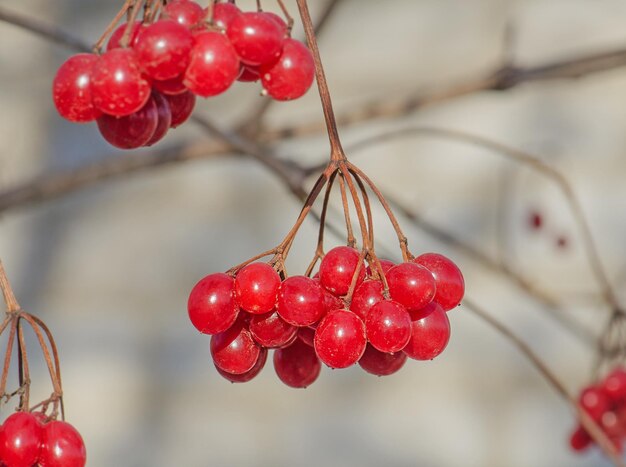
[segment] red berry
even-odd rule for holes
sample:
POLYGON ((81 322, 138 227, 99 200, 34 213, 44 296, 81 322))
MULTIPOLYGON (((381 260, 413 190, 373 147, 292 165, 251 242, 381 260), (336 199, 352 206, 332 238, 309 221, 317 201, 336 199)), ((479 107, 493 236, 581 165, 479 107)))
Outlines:
POLYGON ((142 109, 130 115, 119 117, 104 114, 97 119, 98 129, 105 140, 114 146, 123 149, 133 149, 146 145, 150 140, 154 134, 157 128, 159 119, 157 107, 155 100, 151 98, 142 109))
POLYGON ((264 314, 252 316, 249 325, 250 332, 257 343, 267 348, 279 348, 284 346, 293 340, 298 332, 298 328, 286 322, 279 316, 277 312, 272 312, 264 314))
POLYGON ((266 263, 257 262, 249 264, 242 268, 238 273, 235 280, 235 295, 238 303, 241 308, 253 314, 262 314, 272 311, 276 306, 279 289, 281 282, 278 273, 270 266, 266 263))
POLYGON ((163 94, 168 95, 178 95, 188 91, 183 82, 184 75, 180 75, 176 77, 168 80, 154 80, 152 84, 154 88, 163 94))
POLYGON ((282 31, 282 35, 285 36, 287 33, 287 28, 288 28, 287 24, 283 18, 276 14, 272 12, 263 12, 263 14, 264 14, 278 24, 282 31))
POLYGON ((216 369, 221 376, 233 383, 244 383, 249 381, 256 377, 261 371, 264 368, 267 358, 268 351, 264 348, 261 348, 259 356, 257 361, 253 367, 245 373, 239 374, 233 374, 226 372, 222 370, 216 365, 215 366, 216 369))
POLYGON ((335 310, 326 315, 319 324, 315 333, 314 344, 315 350, 319 358, 328 366, 332 368, 346 368, 356 363, 364 353, 367 342, 364 322, 355 314, 346 310, 335 310))
POLYGON ((176 128, 187 120, 191 115, 195 106, 196 98, 194 94, 189 91, 184 92, 184 93, 176 95, 167 95, 165 96, 170 105, 171 115, 171 128, 176 128))
POLYGON ((206 10, 194 1, 186 0, 174 0, 167 3, 164 9, 167 16, 174 21, 188 28, 192 27, 203 21, 206 15, 206 10))
POLYGON ((300 327, 298 330, 298 338, 304 342, 306 344, 311 347, 314 347, 314 341, 315 331, 313 328, 309 327, 300 327))
POLYGON ((258 360, 260 353, 260 348, 253 338, 249 330, 245 327, 245 323, 243 319, 238 319, 227 331, 213 335, 211 339, 210 348, 212 357, 216 366, 226 372, 234 374, 242 374, 251 370, 258 360))
POLYGON ((384 300, 383 291, 383 285, 380 281, 374 280, 366 280, 356 288, 350 304, 350 310, 357 314, 361 319, 365 320, 372 307, 383 300, 384 300))
POLYGON ((63 118, 73 122, 87 122, 95 120, 101 113, 94 105, 92 101, 91 83, 92 71, 94 64, 98 61, 98 57, 93 54, 82 53, 72 56, 61 65, 56 74, 53 83, 53 99, 56 109, 63 118))
POLYGON ((445 312, 457 306, 463 297, 465 288, 464 279, 460 269, 451 260, 444 256, 436 253, 425 253, 414 259, 414 262, 423 266, 431 272, 435 279, 436 289, 434 300, 440 304, 445 312))
POLYGON ((382 300, 372 307, 365 320, 367 338, 371 345, 383 352, 397 352, 403 349, 407 345, 411 335, 411 319, 405 307, 395 301, 389 300, 382 300))
POLYGON ((61 421, 52 420, 43 427, 43 439, 39 463, 40 467, 83 467, 86 463, 86 451, 83 439, 79 433, 71 424, 61 421))
POLYGON ((605 433, 612 438, 620 438, 625 434, 620 420, 615 411, 609 410, 602 414, 600 421, 600 425, 605 433))
POLYGON ((622 403, 626 402, 626 371, 622 368, 616 368, 605 378, 602 384, 602 391, 615 403, 622 403))
POLYGON ((582 451, 588 448, 592 444, 592 439, 586 431, 579 425, 572 434, 570 438, 570 445, 574 451, 582 451))
POLYGON ((323 290, 317 281, 304 276, 291 276, 281 283, 278 298, 278 313, 285 321, 296 326, 308 326, 318 321, 323 315, 325 311, 323 290))
POLYGON ((189 295, 188 304, 188 311, 189 317, 193 325, 201 332, 207 334, 214 334, 225 331, 234 323, 239 313, 239 309, 235 302, 234 295, 234 279, 229 275, 222 273, 215 273, 207 276, 200 280, 194 287, 189 295))
MULTIPOLYGON (((120 42, 123 36, 127 26, 127 23, 123 23, 112 33, 107 44, 106 51, 121 47, 120 42)), ((131 31, 129 39, 129 46, 133 47, 137 44, 137 39, 141 30, 146 26, 138 22, 134 22, 131 28, 131 31)))
POLYGON ((257 66, 263 64, 276 60, 280 54, 283 44, 284 34, 282 29, 276 21, 266 14, 262 12, 245 12, 235 17, 227 28, 227 34, 236 52, 244 63, 257 66))
POLYGON ((396 265, 387 272, 386 277, 388 284, 391 298, 406 307, 408 311, 412 311, 421 309, 431 302, 435 294, 436 289, 435 280, 430 271, 422 266, 411 262, 407 262, 396 265))
POLYGON ((382 352, 373 347, 372 345, 368 344, 364 353, 358 363, 367 372, 379 376, 388 376, 400 370, 407 360, 407 356, 404 352, 388 353, 382 352))
POLYGON ((32 467, 37 461, 39 457, 42 439, 42 427, 36 417, 29 413, 25 412, 16 412, 11 415, 5 420, 0 433, 0 458, 5 466, 18 467, 32 467))
POLYGON ((285 101, 299 98, 307 92, 313 82, 315 71, 314 61, 311 53, 307 47, 302 42, 292 39, 285 39, 282 53, 277 61, 260 67, 260 74, 263 87, 272 98, 281 101, 285 101))
POLYGON ((259 69, 257 67, 242 65, 241 68, 240 74, 237 79, 238 81, 243 82, 254 82, 260 79, 259 73, 259 69))
POLYGON ((165 136, 171 125, 171 112, 168 100, 158 92, 154 91, 152 97, 157 107, 157 126, 152 136, 145 146, 150 146, 158 142, 165 136))
POLYGON ((94 106, 105 114, 116 116, 126 116, 138 111, 144 106, 150 97, 151 86, 142 74, 134 50, 126 48, 117 48, 104 53, 94 65, 91 80, 91 88, 94 106))
POLYGON ((189 63, 190 53, 193 43, 193 37, 188 28, 170 20, 159 20, 143 29, 137 39, 135 48, 140 65, 152 78, 162 80, 174 78, 184 73, 189 63))
MULTIPOLYGON (((356 270, 360 260, 359 252, 353 248, 346 246, 340 246, 332 249, 325 255, 320 264, 319 272, 321 285, 335 295, 342 296, 348 292, 356 270)), ((365 267, 362 263, 359 268, 359 272, 357 282, 357 286, 364 280, 365 274, 365 267)))
POLYGON ((448 318, 445 312, 440 306, 426 317, 418 320, 411 323, 411 337, 408 344, 403 350, 410 358, 418 360, 430 360, 441 354, 447 345, 450 337, 450 326, 448 318))
POLYGON ((281 381, 285 384, 294 388, 305 388, 314 382, 319 375, 321 368, 320 360, 316 354, 314 349, 298 339, 292 345, 275 351, 273 360, 276 373, 281 381))
MULTIPOLYGON (((387 271, 396 265, 392 261, 384 259, 379 259, 379 261, 383 274, 385 274, 386 276, 387 271)), ((373 276, 372 268, 376 267, 372 264, 366 268, 368 278, 373 276)))
POLYGON ((409 312, 410 317, 412 322, 426 317, 437 309, 443 309, 437 302, 433 300, 427 305, 423 308, 418 310, 413 310, 409 312))
POLYGON ((184 84, 195 94, 205 97, 217 95, 227 90, 237 78, 240 72, 240 63, 234 49, 226 36, 216 32, 204 32, 195 36, 195 43, 190 53, 190 62, 185 74, 184 84))
POLYGON ((241 11, 239 9, 235 4, 228 2, 224 3, 220 3, 214 4, 213 11, 213 21, 214 25, 223 30, 226 31, 232 22, 237 16, 241 15, 241 11))
POLYGON ((579 396, 579 403, 581 407, 585 409, 592 418, 597 421, 600 421, 605 412, 609 411, 611 404, 609 398, 600 388, 591 386, 584 389, 579 396))

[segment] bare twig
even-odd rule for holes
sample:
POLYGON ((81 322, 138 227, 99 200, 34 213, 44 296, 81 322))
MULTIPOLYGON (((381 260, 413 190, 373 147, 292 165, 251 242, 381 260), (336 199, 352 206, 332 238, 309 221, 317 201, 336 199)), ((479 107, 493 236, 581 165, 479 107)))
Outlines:
POLYGON ((7 307, 7 311, 10 313, 16 312, 20 310, 20 306, 14 294, 9 282, 1 260, 0 261, 0 289, 2 292, 7 307))

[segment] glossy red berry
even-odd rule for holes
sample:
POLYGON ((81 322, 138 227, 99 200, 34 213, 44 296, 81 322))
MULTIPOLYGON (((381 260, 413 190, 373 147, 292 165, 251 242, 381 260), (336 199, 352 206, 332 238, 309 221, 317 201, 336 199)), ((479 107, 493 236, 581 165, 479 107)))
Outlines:
POLYGON ((234 293, 234 279, 229 275, 222 273, 215 273, 207 276, 200 280, 194 287, 189 295, 188 304, 188 311, 189 317, 193 325, 201 332, 207 334, 214 334, 225 331, 235 322, 239 312, 239 308, 235 302, 234 293))
POLYGON ((37 461, 40 454, 42 438, 42 427, 35 416, 27 412, 16 412, 11 415, 5 420, 0 433, 0 458, 5 465, 13 467, 32 467, 37 461))
POLYGON ((187 28, 191 28, 203 21, 206 15, 206 10, 194 1, 188 0, 174 0, 169 2, 168 2, 164 9, 165 13, 170 19, 187 28))
POLYGON ((411 337, 408 344, 403 350, 410 358, 418 360, 430 360, 441 354, 449 342, 450 334, 450 326, 448 318, 445 311, 440 306, 427 317, 411 322, 411 337))
POLYGON ((284 36, 286 35, 288 31, 287 32, 288 27, 287 24, 284 19, 275 13, 271 12, 263 12, 266 16, 270 18, 279 25, 280 29, 281 27, 282 35, 284 36))
POLYGON ((171 125, 171 112, 168 100, 158 92, 154 91, 152 97, 153 98, 157 108, 157 126, 152 136, 145 146, 150 146, 161 140, 165 136, 171 125))
POLYGON ((314 344, 315 350, 319 358, 328 366, 332 368, 346 368, 356 363, 364 353, 367 342, 364 322, 355 314, 347 310, 335 310, 326 315, 319 324, 315 333, 314 344))
POLYGON ((311 347, 314 347, 314 341, 315 331, 313 328, 309 327, 301 327, 299 328, 298 329, 298 338, 311 347))
POLYGON ((97 120, 98 129, 105 140, 114 146, 123 149, 133 149, 146 145, 150 140, 156 131, 159 117, 156 103, 154 99, 150 99, 140 110, 130 115, 119 117, 103 114, 97 120))
POLYGON ((52 420, 43 426, 43 439, 39 463, 40 467, 83 467, 86 463, 86 451, 83 439, 79 433, 71 424, 61 421, 52 420))
POLYGON ((241 11, 235 4, 228 2, 223 3, 218 3, 214 4, 213 11, 213 22, 215 26, 225 31, 226 31, 232 22, 237 16, 241 15, 241 11))
POLYGON ((268 352, 266 348, 261 348, 259 356, 257 361, 253 367, 245 373, 239 374, 234 374, 226 372, 222 370, 216 365, 215 366, 216 369, 221 376, 233 383, 243 383, 248 382, 257 376, 261 372, 264 367, 267 360, 267 356, 268 352))
POLYGON ((436 291, 434 299, 437 302, 447 311, 457 306, 463 297, 465 289, 464 279, 460 270, 455 263, 443 255, 435 253, 425 253, 414 259, 414 262, 421 265, 430 271, 434 277, 436 286, 436 291))
POLYGON ((190 62, 185 74, 184 83, 188 89, 198 95, 205 97, 215 96, 227 90, 240 74, 240 63, 233 47, 226 36, 217 32, 202 32, 195 36, 195 43, 190 53, 190 62))
MULTIPOLYGON (((342 296, 348 292, 354 275, 360 260, 359 252, 355 249, 347 246, 340 246, 332 249, 325 255, 320 264, 319 272, 321 285, 335 295, 342 296)), ((358 286, 364 280, 365 274, 365 266, 361 263, 356 285, 358 286)))
POLYGON ((412 322, 426 317, 436 310, 443 308, 437 302, 433 300, 427 305, 423 308, 416 310, 409 311, 409 314, 412 322))
POLYGON ((364 353, 358 363, 367 372, 379 376, 385 376, 390 375, 400 370, 407 360, 407 356, 404 352, 388 353, 382 352, 373 347, 371 344, 368 344, 364 353))
POLYGON ((245 12, 235 17, 227 28, 227 34, 229 39, 243 63, 258 66, 276 60, 280 54, 283 45, 284 35, 282 28, 276 21, 263 12, 245 12))
POLYGON ((321 370, 321 366, 320 361, 313 348, 298 339, 291 345, 281 349, 277 349, 274 354, 274 367, 277 375, 282 382, 287 385, 294 388, 304 388, 312 384, 317 378, 321 370))
POLYGON ((318 282, 305 276, 292 276, 283 281, 280 287, 278 298, 278 313, 285 321, 296 326, 308 326, 318 321, 325 314, 324 297, 323 290, 318 282))
POLYGON ((107 115, 118 116, 126 116, 138 111, 144 106, 150 97, 151 89, 150 83, 142 74, 134 51, 131 49, 115 48, 100 56, 99 60, 95 64, 92 72, 91 83, 91 90, 95 107, 107 115))
POLYGON ((98 59, 97 55, 84 53, 74 55, 64 62, 58 70, 53 81, 53 99, 56 109, 63 118, 73 122, 87 122, 95 120, 101 113, 94 105, 92 99, 91 85, 92 73, 93 68, 98 59))
POLYGON ((580 425, 572 434, 570 438, 570 445, 574 451, 583 451, 589 447, 592 443, 592 439, 584 429, 580 425))
POLYGON ((249 325, 250 332, 257 343, 267 348, 280 348, 293 341, 298 332, 298 328, 288 323, 281 318, 277 312, 271 312, 265 314, 252 316, 249 325))
POLYGON ((618 417, 617 413, 612 410, 608 410, 602 414, 602 416, 599 421, 600 421, 600 425, 605 433, 612 438, 621 438, 625 433, 620 420, 618 417))
POLYGON ((173 78, 183 74, 189 63, 190 53, 193 43, 193 37, 188 28, 172 20, 160 20, 144 28, 138 36, 135 48, 139 63, 148 75, 155 79, 162 80, 173 78))
POLYGON ((374 305, 369 312, 365 321, 367 338, 371 345, 383 352, 397 352, 403 349, 407 345, 411 335, 411 320, 408 312, 404 306, 392 300, 383 300, 374 305))
POLYGON ((410 311, 418 310, 423 308, 432 301, 436 291, 435 279, 430 271, 422 266, 411 262, 407 262, 396 265, 387 272, 386 277, 388 284, 391 298, 404 306, 410 311))
POLYGON ((305 94, 312 85, 315 73, 314 61, 311 52, 302 42, 292 39, 285 39, 282 53, 276 62, 260 66, 260 74, 263 87, 268 94, 273 98, 280 101, 286 101, 298 98, 305 94))
POLYGON ((365 280, 355 289, 350 306, 350 310, 357 314, 361 319, 365 320, 372 307, 383 300, 384 300, 383 291, 383 285, 380 281, 374 280, 365 280))
POLYGON ((184 78, 184 75, 180 75, 176 77, 168 80, 154 80, 152 84, 154 89, 165 95, 178 95, 183 93, 187 91, 187 89, 183 82, 184 78))
POLYGON ((167 95, 165 96, 170 105, 171 117, 171 128, 176 128, 187 120, 191 115, 195 106, 196 98, 194 94, 189 91, 176 95, 167 95))
POLYGON ((254 340, 249 330, 246 328, 244 320, 240 319, 235 322, 229 329, 221 333, 216 334, 212 336, 210 346, 211 354, 215 365, 219 368, 226 372, 234 374, 242 374, 251 370, 258 360, 260 353, 260 347, 254 340))
POLYGON ((600 388, 591 386, 584 389, 579 396, 579 403, 595 421, 600 421, 604 413, 610 410, 611 404, 609 399, 605 393, 600 388))
POLYGON ((238 81, 243 82, 254 82, 260 80, 259 70, 257 67, 242 65, 240 74, 237 79, 238 81))
MULTIPOLYGON (((126 32, 127 23, 123 23, 112 33, 107 44, 106 51, 121 47, 120 42, 123 37, 125 30, 126 32)), ((144 27, 144 25, 138 22, 132 24, 129 40, 129 46, 132 47, 136 46, 138 36, 140 32, 144 27)))
POLYGON ((235 279, 235 295, 238 303, 241 308, 253 314, 262 314, 272 311, 276 306, 279 289, 281 282, 278 273, 270 266, 266 263, 257 262, 249 264, 242 268, 238 273, 235 279))
POLYGON ((612 402, 622 404, 626 402, 626 371, 622 368, 616 368, 609 374, 607 376, 602 383, 602 389, 612 402))

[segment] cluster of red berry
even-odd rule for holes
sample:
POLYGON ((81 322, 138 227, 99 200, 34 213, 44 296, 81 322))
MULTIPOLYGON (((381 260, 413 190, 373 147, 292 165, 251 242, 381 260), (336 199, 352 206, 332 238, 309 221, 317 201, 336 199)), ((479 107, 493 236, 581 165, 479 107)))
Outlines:
POLYGON ((396 264, 383 259, 366 268, 357 250, 346 245, 331 249, 322 259, 318 272, 314 277, 294 276, 283 279, 273 267, 266 263, 249 263, 231 275, 224 273, 211 274, 199 281, 190 293, 188 304, 189 316, 193 324, 201 333, 212 334, 210 349, 215 366, 221 375, 233 382, 248 382, 261 371, 267 358, 267 349, 276 349, 273 361, 277 375, 287 386, 306 387, 315 381, 319 374, 322 362, 332 368, 346 368, 358 362, 365 371, 377 375, 388 375, 400 370, 408 357, 418 360, 431 360, 443 351, 450 337, 450 325, 446 312, 459 304, 464 293, 464 279, 458 267, 446 257, 433 253, 423 254, 412 261, 396 264))
POLYGON ((0 427, 0 464, 7 467, 31 467, 35 465, 42 467, 83 467, 86 463, 86 452, 82 437, 71 424, 61 421, 54 420, 48 421, 46 416, 40 412, 16 412, 9 416, 0 427))
POLYGON ((314 76, 314 62, 310 51, 303 43, 290 38, 288 24, 277 15, 269 12, 242 12, 232 3, 218 3, 206 10, 192 0, 174 0, 165 5, 161 18, 149 25, 147 21, 121 24, 112 34, 103 55, 82 53, 70 57, 58 70, 53 83, 53 100, 60 115, 73 122, 89 122, 95 120, 102 135, 113 146, 129 149, 152 145, 164 137, 169 128, 174 128, 186 121, 195 106, 195 96, 210 97, 225 92, 236 81, 261 81, 265 93, 278 100, 290 100, 302 96, 311 86, 314 76))
MULTIPOLYGON (((600 426, 618 451, 622 452, 622 443, 626 436, 626 369, 619 367, 613 370, 601 381, 597 384, 586 387, 581 391, 579 398, 579 404, 600 426)), ((576 451, 582 451, 586 449, 594 442, 582 426, 578 425, 570 438, 570 445, 576 451)))

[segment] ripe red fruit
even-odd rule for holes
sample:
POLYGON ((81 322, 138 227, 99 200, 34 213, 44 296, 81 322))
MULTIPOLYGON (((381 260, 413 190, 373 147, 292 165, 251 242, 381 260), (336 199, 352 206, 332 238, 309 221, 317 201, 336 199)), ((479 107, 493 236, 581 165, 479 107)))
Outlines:
POLYGON ((168 80, 154 80, 152 84, 153 88, 166 95, 176 95, 181 94, 187 91, 187 89, 183 83, 184 75, 180 75, 176 77, 168 80))
POLYGON ((139 63, 148 75, 155 79, 162 80, 173 78, 183 74, 189 63, 190 53, 193 43, 193 37, 188 28, 172 20, 160 20, 144 28, 138 36, 135 48, 139 63))
POLYGON ((406 307, 408 311, 418 310, 423 308, 432 301, 436 290, 435 279, 429 270, 420 265, 410 262, 407 262, 396 265, 387 272, 386 277, 391 298, 406 307))
POLYGON ((570 445, 572 449, 579 452, 584 450, 588 448, 592 443, 592 439, 586 431, 579 425, 572 434, 570 438, 570 445))
POLYGON ((286 101, 298 98, 305 94, 312 85, 315 73, 314 61, 311 53, 307 47, 301 42, 290 38, 284 40, 284 44, 282 53, 277 61, 260 66, 260 72, 261 80, 263 87, 272 98, 281 101, 286 101))
POLYGON ((283 281, 280 287, 278 298, 278 306, 277 310, 280 316, 287 322, 296 326, 308 326, 318 321, 323 315, 325 311, 323 290, 317 281, 304 276, 292 276, 283 281))
POLYGON ((243 63, 258 66, 277 59, 280 54, 282 48, 284 36, 282 28, 276 21, 266 14, 262 12, 245 12, 235 17, 227 28, 227 35, 235 50, 243 63))
POLYGON ((260 348, 253 338, 250 332, 245 326, 244 319, 239 319, 229 329, 221 333, 216 334, 212 336, 210 346, 211 354, 215 365, 223 371, 234 374, 242 374, 247 372, 253 368, 259 358, 260 352, 260 348))
POLYGON ((154 90, 152 96, 157 108, 157 126, 152 136, 145 146, 150 146, 158 142, 165 136, 171 125, 171 112, 169 102, 164 96, 154 90))
POLYGON ((463 297, 465 289, 464 278, 459 268, 449 259, 441 254, 433 253, 425 253, 414 259, 414 262, 423 266, 431 272, 434 277, 436 285, 436 291, 434 299, 437 302, 447 311, 457 306, 463 297))
POLYGON ((5 466, 18 467, 31 467, 36 463, 40 453, 42 437, 42 427, 35 416, 27 412, 16 412, 9 416, 5 421, 0 432, 0 458, 5 466))
POLYGON ((97 120, 98 129, 105 140, 114 146, 123 149, 133 149, 143 146, 149 142, 156 130, 158 123, 158 115, 157 106, 154 99, 150 99, 140 110, 129 115, 121 117, 117 117, 105 114, 101 115, 97 120))
POLYGON ((235 4, 228 2, 224 3, 220 3, 214 4, 213 9, 213 22, 215 26, 227 32, 229 26, 232 22, 237 16, 241 15, 241 11, 239 9, 235 4))
POLYGON ((357 314, 361 319, 365 320, 372 307, 383 300, 384 300, 383 291, 383 285, 380 281, 374 280, 365 280, 355 289, 350 306, 350 310, 357 314))
MULTIPOLYGON (((123 36, 127 26, 127 23, 123 23, 112 33, 107 44, 106 51, 121 47, 120 42, 123 36)), ((138 36, 140 32, 144 27, 144 25, 138 22, 134 22, 131 28, 131 31, 129 39, 129 46, 132 47, 136 46, 138 36)))
POLYGON ((267 356, 268 352, 265 348, 261 348, 259 356, 257 361, 253 367, 245 373, 239 374, 233 374, 226 372, 222 370, 216 365, 215 366, 216 369, 221 376, 233 383, 243 383, 248 382, 257 376, 261 371, 264 367, 267 360, 267 356))
POLYGON ((584 389, 579 396, 579 403, 581 407, 585 409, 592 418, 597 421, 600 421, 604 413, 610 410, 611 403, 608 397, 600 388, 591 386, 584 389))
POLYGON ((191 28, 201 22, 206 17, 206 10, 194 1, 186 0, 174 0, 169 2, 168 2, 164 9, 165 14, 172 20, 185 27, 191 28))
POLYGON ((605 433, 612 438, 618 438, 622 437, 625 433, 620 420, 617 414, 612 410, 608 410, 602 414, 602 416, 600 419, 600 425, 605 433))
POLYGON ((237 302, 242 309, 254 314, 262 314, 274 310, 277 302, 278 293, 281 282, 278 273, 270 266, 266 263, 257 262, 249 264, 242 268, 237 274, 235 281, 235 294, 237 302))
POLYGON ((366 335, 365 326, 362 320, 355 314, 347 310, 335 310, 326 315, 319 324, 315 333, 314 344, 315 350, 319 358, 328 366, 332 368, 346 368, 356 363, 364 353, 367 342, 366 335))
MULTIPOLYGON (((396 265, 392 261, 384 259, 379 259, 379 262, 383 273, 386 275, 387 271, 396 265)), ((366 270, 367 272, 367 276, 369 277, 373 276, 372 269, 375 266, 372 264, 368 265, 368 266, 366 270)))
POLYGON ((260 79, 259 73, 259 69, 257 67, 242 65, 241 68, 240 74, 237 79, 238 81, 243 82, 254 82, 260 79))
POLYGON ((317 378, 321 370, 321 366, 320 361, 313 348, 307 345, 297 338, 292 345, 275 351, 273 361, 276 374, 283 383, 294 388, 305 388, 314 382, 317 378))
POLYGON ((171 128, 176 128, 187 120, 191 115, 195 106, 196 98, 194 94, 189 91, 176 95, 167 95, 165 96, 170 105, 171 117, 171 128))
POLYGON ((234 293, 234 279, 229 275, 222 273, 215 273, 207 276, 200 280, 194 287, 189 295, 188 304, 188 311, 189 317, 193 325, 201 332, 207 334, 215 334, 227 330, 235 321, 239 312, 239 308, 235 302, 234 293))
POLYGON ((626 402, 626 371, 622 368, 616 368, 606 377, 602 383, 602 389, 612 402, 617 403, 622 403, 626 402))
MULTIPOLYGON (((355 249, 347 246, 340 246, 332 249, 325 255, 320 264, 319 272, 321 285, 335 295, 340 296, 345 295, 349 289, 355 272, 359 264, 360 258, 359 252, 355 249)), ((364 280, 365 274, 365 265, 361 263, 357 281, 357 286, 364 280)))
POLYGON ((53 83, 53 99, 56 109, 63 118, 73 122, 87 122, 95 120, 101 113, 94 105, 92 101, 91 83, 92 71, 94 64, 98 61, 98 57, 93 54, 82 53, 74 55, 67 60, 61 65, 56 74, 53 83))
POLYGON ((42 467, 83 467, 86 463, 86 451, 83 439, 79 433, 71 424, 61 421, 54 420, 44 425, 43 430, 41 453, 39 459, 39 465, 42 467))
POLYGON ((227 90, 237 78, 240 72, 240 63, 233 47, 226 36, 220 33, 208 31, 195 35, 195 43, 190 53, 190 62, 185 74, 184 85, 195 94, 205 97, 217 95, 227 90))
POLYGON ((410 358, 418 360, 430 360, 441 354, 447 345, 450 337, 450 326, 448 318, 445 312, 440 306, 427 317, 411 322, 411 337, 408 344, 403 350, 410 358))
POLYGON ((314 347, 314 341, 315 331, 313 328, 309 327, 300 327, 298 330, 298 338, 304 342, 306 344, 311 347, 314 347))
POLYGON ((407 356, 404 352, 388 353, 382 352, 373 347, 372 345, 368 344, 364 353, 358 363, 367 372, 379 376, 385 376, 390 375, 400 370, 407 360, 407 356))
POLYGON ((272 312, 264 314, 252 316, 249 325, 250 332, 257 343, 267 348, 279 348, 284 346, 293 340, 298 332, 298 328, 286 322, 279 316, 277 312, 272 312))
POLYGON ((278 24, 281 29, 283 37, 284 36, 288 33, 287 28, 288 28, 287 24, 283 18, 276 14, 272 12, 263 12, 266 16, 270 18, 278 24))
POLYGON ((115 48, 102 55, 94 65, 91 78, 91 88, 94 106, 105 114, 115 116, 126 116, 138 111, 144 106, 150 97, 151 88, 150 84, 142 74, 135 53, 132 49, 115 48))
POLYGON ((372 307, 365 320, 367 338, 371 345, 383 352, 397 352, 403 349, 407 345, 411 335, 411 319, 405 307, 398 303, 392 300, 382 300, 372 307))

